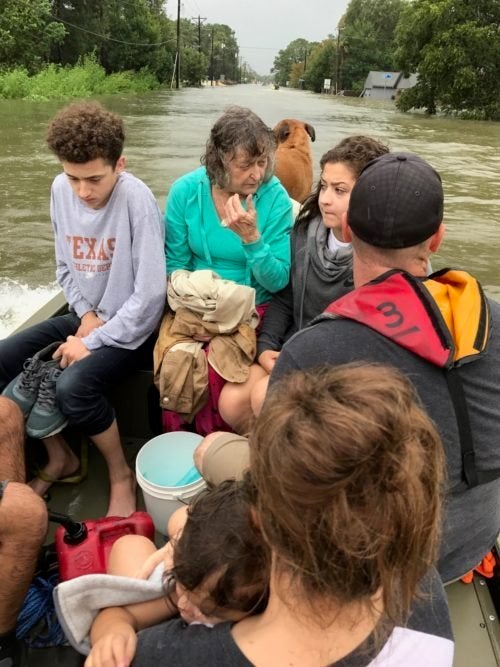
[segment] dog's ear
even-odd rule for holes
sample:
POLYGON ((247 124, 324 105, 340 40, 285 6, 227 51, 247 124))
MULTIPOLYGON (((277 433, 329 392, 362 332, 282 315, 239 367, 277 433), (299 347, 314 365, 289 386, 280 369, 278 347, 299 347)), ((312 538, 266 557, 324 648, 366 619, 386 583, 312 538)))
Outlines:
POLYGON ((275 133, 279 143, 281 143, 285 142, 290 134, 290 127, 288 123, 286 122, 281 122, 277 127, 275 131, 275 133))
POLYGON ((305 128, 310 137, 312 142, 314 142, 316 137, 315 132, 315 130, 313 126, 309 124, 305 123, 305 128))

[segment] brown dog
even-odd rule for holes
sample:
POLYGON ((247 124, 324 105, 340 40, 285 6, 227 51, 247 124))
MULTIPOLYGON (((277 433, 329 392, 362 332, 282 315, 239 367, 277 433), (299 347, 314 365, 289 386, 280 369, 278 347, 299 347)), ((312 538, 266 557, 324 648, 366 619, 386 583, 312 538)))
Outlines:
POLYGON ((283 119, 273 128, 278 144, 276 155, 276 168, 275 173, 287 191, 290 197, 302 203, 311 192, 313 179, 313 166, 310 141, 315 141, 315 130, 310 124, 294 119, 283 119))

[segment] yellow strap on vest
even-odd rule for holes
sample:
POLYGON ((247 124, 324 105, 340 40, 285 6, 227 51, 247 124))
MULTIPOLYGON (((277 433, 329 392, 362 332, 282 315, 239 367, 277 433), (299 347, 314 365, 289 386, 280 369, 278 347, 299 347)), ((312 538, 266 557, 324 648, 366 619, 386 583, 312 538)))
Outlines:
POLYGON ((422 282, 432 297, 440 311, 446 325, 450 332, 455 343, 454 362, 481 353, 485 348, 488 338, 490 324, 489 317, 489 311, 485 297, 477 280, 467 272, 455 270, 449 270, 441 274, 436 274, 422 282))

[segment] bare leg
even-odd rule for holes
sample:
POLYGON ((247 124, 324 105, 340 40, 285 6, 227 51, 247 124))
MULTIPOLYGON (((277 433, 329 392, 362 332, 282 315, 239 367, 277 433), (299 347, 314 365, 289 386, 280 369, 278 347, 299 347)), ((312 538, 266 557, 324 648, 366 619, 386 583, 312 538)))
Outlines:
POLYGON ((91 436, 91 439, 101 452, 107 464, 110 482, 110 498, 106 516, 119 516, 124 517, 128 516, 136 510, 136 487, 135 476, 126 461, 122 447, 116 420, 114 420, 110 427, 101 433, 91 436))
POLYGON ((0 479, 9 479, 18 482, 25 482, 25 468, 24 445, 25 438, 24 429, 24 419, 21 411, 17 404, 6 397, 0 396, 0 444, 1 448, 0 467, 0 479))
POLYGON ((175 510, 169 518, 167 526, 167 533, 170 539, 178 535, 183 529, 187 520, 188 516, 188 506, 186 505, 175 510))
POLYGON ((266 374, 266 376, 257 381, 254 386, 252 390, 250 399, 252 411, 255 417, 259 416, 267 392, 270 376, 266 374))
POLYGON ((212 443, 225 433, 221 431, 217 431, 206 435, 196 448, 193 454, 194 463, 199 472, 203 475, 204 471, 203 466, 203 460, 206 452, 212 443))
MULTIPOLYGON (((68 476, 76 472, 79 466, 79 462, 78 458, 60 433, 42 440, 48 453, 48 462, 43 471, 48 476, 55 480, 68 476)), ((51 486, 51 482, 36 477, 29 482, 31 487, 38 495, 43 496, 51 486)))
POLYGON ((109 574, 132 577, 135 577, 137 572, 148 558, 157 551, 155 544, 146 537, 138 535, 127 535, 118 539, 113 545, 108 559, 107 570, 109 574))
POLYGON ((47 510, 44 502, 25 483, 10 482, 7 486, 0 504, 0 561, 1 565, 0 578, 0 635, 14 628, 19 611, 33 576, 37 558, 47 530, 47 510))
POLYGON ((253 418, 253 414, 251 404, 251 395, 254 385, 263 378, 267 376, 267 372, 258 364, 251 364, 250 369, 249 376, 245 383, 226 383, 221 392, 218 406, 220 414, 223 419, 236 433, 243 434, 248 433, 253 418))
POLYGON ((24 420, 21 412, 17 405, 8 399, 0 396, 0 446, 2 453, 0 460, 0 480, 11 480, 5 488, 0 504, 0 635, 5 635, 14 629, 17 616, 32 578, 38 554, 47 530, 47 512, 44 502, 25 484, 24 443, 24 420))

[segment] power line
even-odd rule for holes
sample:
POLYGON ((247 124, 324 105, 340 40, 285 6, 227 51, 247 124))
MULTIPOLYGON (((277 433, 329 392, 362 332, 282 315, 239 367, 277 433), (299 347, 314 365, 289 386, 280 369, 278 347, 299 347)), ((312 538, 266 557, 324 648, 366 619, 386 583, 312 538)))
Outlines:
POLYGON ((201 52, 201 22, 207 20, 207 17, 202 17, 199 15, 196 17, 191 17, 192 19, 193 20, 198 22, 198 50, 200 54, 201 52))
POLYGON ((196 8, 185 2, 182 2, 182 12, 185 16, 185 14, 190 12, 194 13, 196 12, 200 13, 200 12, 199 8, 196 8))
POLYGON ((263 50, 279 51, 281 49, 273 47, 251 46, 241 46, 238 48, 243 49, 263 50))
MULTIPOLYGON (((150 47, 155 47, 173 43, 174 43, 178 40, 172 38, 158 43, 152 43, 132 42, 121 40, 92 31, 77 25, 59 17, 51 15, 53 19, 83 32, 87 33, 105 40, 126 45, 150 47)), ((239 50, 243 49, 252 50, 263 50, 274 51, 276 52, 280 50, 274 47, 250 46, 238 46, 239 50)), ((193 17, 194 20, 208 20, 204 17, 198 17, 193 17)))
POLYGON ((59 17, 51 15, 54 20, 61 22, 83 32, 99 37, 105 40, 111 41, 122 44, 134 46, 140 46, 153 47, 165 45, 169 43, 175 42, 177 40, 170 39, 157 43, 144 43, 130 42, 121 40, 100 34, 84 28, 75 24, 69 22, 59 17))
POLYGON ((196 9, 197 7, 196 12, 197 10, 199 14, 200 12, 201 11, 197 2, 195 1, 197 0, 193 0, 195 5, 196 5, 196 9))

